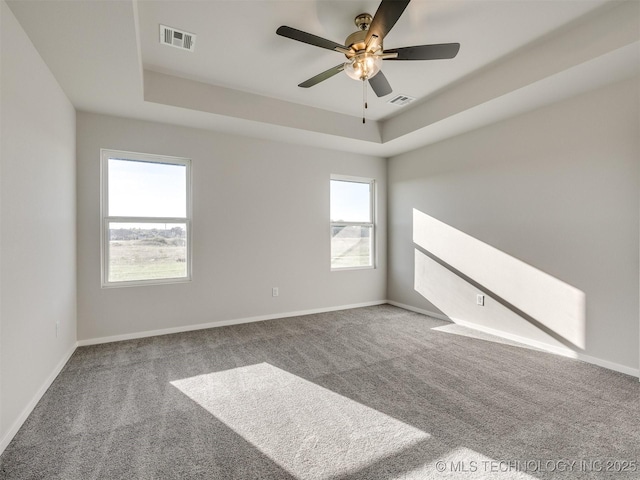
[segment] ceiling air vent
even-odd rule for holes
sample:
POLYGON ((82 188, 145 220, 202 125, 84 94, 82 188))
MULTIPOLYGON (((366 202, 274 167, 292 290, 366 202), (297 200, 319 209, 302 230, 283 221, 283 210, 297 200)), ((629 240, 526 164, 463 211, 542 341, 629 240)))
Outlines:
POLYGON ((405 95, 398 95, 392 99, 387 102, 389 103, 398 106, 404 106, 414 101, 415 99, 416 98, 405 95))
POLYGON ((195 34, 186 32, 170 27, 164 25, 160 25, 160 43, 162 44, 171 46, 193 52, 196 38, 195 34))

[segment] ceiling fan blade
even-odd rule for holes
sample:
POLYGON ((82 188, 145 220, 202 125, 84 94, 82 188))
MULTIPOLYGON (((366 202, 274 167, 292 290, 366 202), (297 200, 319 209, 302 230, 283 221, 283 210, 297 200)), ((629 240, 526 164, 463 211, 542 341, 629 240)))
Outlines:
POLYGON ((371 37, 375 34, 378 38, 381 42, 398 20, 410 2, 410 0, 382 0, 376 12, 370 25, 364 43, 369 44, 371 37))
POLYGON ((298 86, 304 88, 308 88, 313 86, 323 81, 328 79, 342 71, 344 68, 344 64, 342 63, 315 76, 299 84, 298 86))
POLYGON ((345 50, 349 50, 348 47, 312 34, 286 26, 280 26, 276 32, 278 35, 315 46, 331 50, 340 51, 335 49, 345 50))
POLYGON ((455 58, 460 48, 460 43, 449 43, 447 44, 439 44, 414 46, 385 50, 383 54, 396 53, 399 55, 394 58, 387 58, 384 60, 424 60, 447 59, 455 58))
POLYGON ((372 88, 378 97, 382 97, 391 93, 392 89, 388 81, 381 70, 376 75, 368 79, 369 82, 372 88))

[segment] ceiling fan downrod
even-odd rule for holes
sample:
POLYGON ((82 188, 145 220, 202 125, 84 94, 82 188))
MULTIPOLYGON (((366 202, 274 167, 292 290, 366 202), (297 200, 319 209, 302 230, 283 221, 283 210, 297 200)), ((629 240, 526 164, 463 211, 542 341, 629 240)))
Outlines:
POLYGON ((357 15, 354 20, 354 22, 358 29, 363 31, 368 30, 370 25, 373 18, 370 14, 366 13, 362 13, 362 14, 357 15))

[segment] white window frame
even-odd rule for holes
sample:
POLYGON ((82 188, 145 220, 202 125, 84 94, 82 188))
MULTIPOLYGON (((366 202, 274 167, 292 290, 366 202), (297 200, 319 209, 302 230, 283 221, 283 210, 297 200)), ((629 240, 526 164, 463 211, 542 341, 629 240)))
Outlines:
MULTIPOLYGON (((377 256, 376 251, 376 195, 376 183, 375 179, 362 177, 335 174, 331 174, 330 180, 369 184, 370 188, 370 215, 369 222, 333 222, 330 217, 329 240, 329 247, 331 252, 331 245, 333 227, 358 226, 367 227, 371 227, 371 265, 366 266, 344 267, 334 267, 331 263, 331 254, 330 252, 330 268, 332 272, 337 271, 362 270, 375 269, 377 256)), ((331 210, 328 215, 331 217, 331 210)))
POLYGON ((192 172, 191 159, 187 158, 158 155, 107 149, 100 149, 101 169, 101 286, 104 288, 157 285, 190 282, 192 278, 192 172), (187 237, 186 246, 186 263, 187 273, 186 277, 178 277, 163 279, 152 279, 112 282, 108 281, 109 265, 109 222, 118 223, 178 223, 185 224, 187 237), (109 190, 108 179, 108 162, 110 158, 152 163, 159 163, 186 166, 186 217, 135 217, 109 216, 108 208, 109 202, 108 194, 109 190))

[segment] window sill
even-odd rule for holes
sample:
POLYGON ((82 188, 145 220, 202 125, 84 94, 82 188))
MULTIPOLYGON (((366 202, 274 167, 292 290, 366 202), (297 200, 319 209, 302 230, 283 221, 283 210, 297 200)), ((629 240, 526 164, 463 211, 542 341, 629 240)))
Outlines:
POLYGON ((189 283, 193 280, 190 278, 171 278, 173 279, 155 280, 129 281, 102 283, 101 288, 110 289, 114 288, 129 287, 135 287, 158 286, 163 285, 178 284, 189 283))
POLYGON ((377 267, 373 266, 360 266, 358 267, 333 267, 331 268, 331 272, 343 271, 364 270, 373 270, 377 267))

